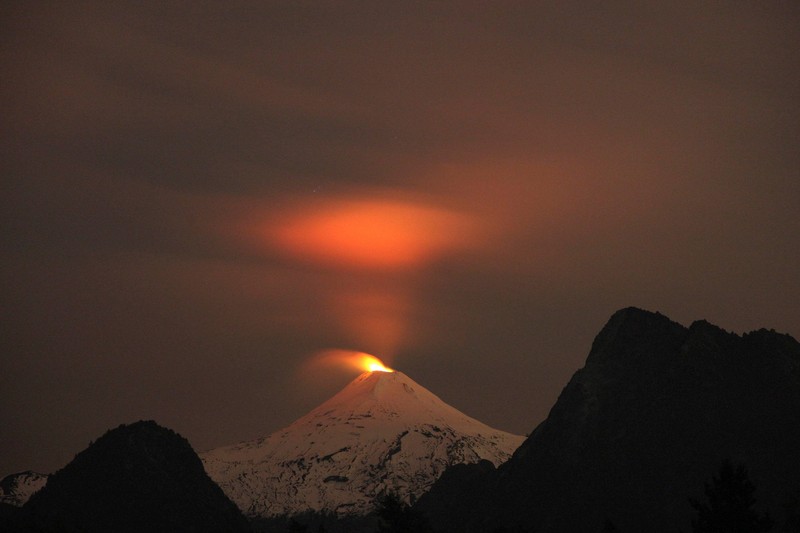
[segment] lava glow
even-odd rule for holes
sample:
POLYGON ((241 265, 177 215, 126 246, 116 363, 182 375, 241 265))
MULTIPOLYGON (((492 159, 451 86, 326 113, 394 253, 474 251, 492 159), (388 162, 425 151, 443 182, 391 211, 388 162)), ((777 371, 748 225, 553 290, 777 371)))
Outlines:
POLYGON ((382 361, 376 357, 372 355, 364 353, 359 354, 360 360, 360 365, 368 371, 373 372, 394 372, 394 370, 384 365, 382 361))
POLYGON ((327 350, 317 354, 313 359, 309 361, 309 365, 313 367, 335 367, 355 370, 359 372, 395 372, 395 370, 385 365, 380 359, 373 355, 362 352, 346 350, 327 350))

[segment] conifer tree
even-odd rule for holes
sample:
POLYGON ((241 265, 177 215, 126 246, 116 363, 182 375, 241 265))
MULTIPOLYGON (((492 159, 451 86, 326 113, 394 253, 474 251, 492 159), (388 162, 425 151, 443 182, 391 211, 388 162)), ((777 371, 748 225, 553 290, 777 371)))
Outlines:
POLYGON ((753 508, 756 502, 754 485, 751 481, 744 465, 734 466, 730 460, 726 460, 722 464, 717 475, 713 475, 711 483, 705 483, 705 502, 690 499, 690 503, 697 513, 696 518, 692 520, 692 532, 697 533, 760 533, 772 530, 772 521, 766 513, 761 513, 753 508))
POLYGON ((389 493, 378 499, 376 510, 379 520, 378 533, 423 533, 429 530, 427 523, 420 515, 403 502, 395 494, 389 493))

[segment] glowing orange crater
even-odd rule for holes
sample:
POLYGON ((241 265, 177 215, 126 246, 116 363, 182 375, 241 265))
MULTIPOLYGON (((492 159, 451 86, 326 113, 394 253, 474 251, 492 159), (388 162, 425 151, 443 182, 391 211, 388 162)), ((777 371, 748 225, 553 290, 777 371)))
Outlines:
POLYGON ((309 363, 313 367, 326 367, 331 366, 348 368, 362 372, 395 372, 395 370, 387 366, 377 357, 367 353, 356 351, 334 349, 336 350, 326 350, 317 354, 309 363))
POLYGON ((359 363, 362 368, 367 371, 373 372, 377 371, 382 372, 395 372, 395 370, 388 367, 384 365, 382 361, 376 357, 372 355, 364 353, 358 353, 359 363))

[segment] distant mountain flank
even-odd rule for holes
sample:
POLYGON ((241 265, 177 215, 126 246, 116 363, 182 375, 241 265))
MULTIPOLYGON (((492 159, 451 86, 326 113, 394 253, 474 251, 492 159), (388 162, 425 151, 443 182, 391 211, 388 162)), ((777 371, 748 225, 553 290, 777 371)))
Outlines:
POLYGON ((249 517, 264 517, 301 514, 308 511, 333 513, 339 516, 364 515, 372 511, 376 498, 391 492, 411 504, 427 490, 448 466, 485 460, 497 465, 506 460, 525 438, 491 428, 453 408, 403 373, 374 371, 363 373, 337 394, 286 428, 261 439, 221 448, 201 454, 207 472, 249 517))
POLYGON ((616 312, 595 339, 584 367, 575 373, 547 417, 506 463, 496 469, 485 463, 455 467, 447 471, 417 505, 441 531, 480 532, 500 526, 538 532, 599 531, 612 524, 619 531, 671 532, 689 529, 693 511, 687 499, 702 497, 704 484, 724 460, 746 465, 754 481, 759 508, 770 512, 779 521, 786 505, 800 497, 800 344, 790 336, 762 329, 739 337, 703 320, 685 327, 658 313, 629 308, 616 312))
POLYGON ((48 475, 30 471, 17 473, 8 475, 0 481, 0 503, 11 505, 17 507, 23 506, 33 494, 42 488, 47 482, 48 475))

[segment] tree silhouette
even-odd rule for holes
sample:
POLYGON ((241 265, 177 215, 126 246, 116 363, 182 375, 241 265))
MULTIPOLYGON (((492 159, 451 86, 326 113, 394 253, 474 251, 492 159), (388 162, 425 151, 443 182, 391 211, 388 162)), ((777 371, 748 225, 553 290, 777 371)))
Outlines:
POLYGON ((288 529, 289 533, 305 533, 308 531, 308 527, 306 525, 301 523, 295 519, 291 519, 289 523, 288 529))
POLYGON ((602 533, 616 533, 619 531, 614 523, 608 518, 606 518, 602 529, 602 533))
POLYGON ((785 517, 781 531, 792 533, 800 533, 800 489, 795 493, 789 495, 784 503, 784 509, 785 517))
POLYGON ((706 502, 690 499, 690 503, 697 512, 697 517, 692 520, 692 532, 697 533, 758 533, 772 530, 772 521, 766 513, 760 513, 753 508, 756 502, 754 484, 750 481, 746 468, 741 464, 736 466, 729 460, 724 460, 717 475, 713 476, 711 483, 705 483, 706 502))
POLYGON ((376 509, 378 517, 378 533, 423 533, 429 530, 427 522, 416 512, 403 502, 394 493, 388 493, 378 499, 376 509))

